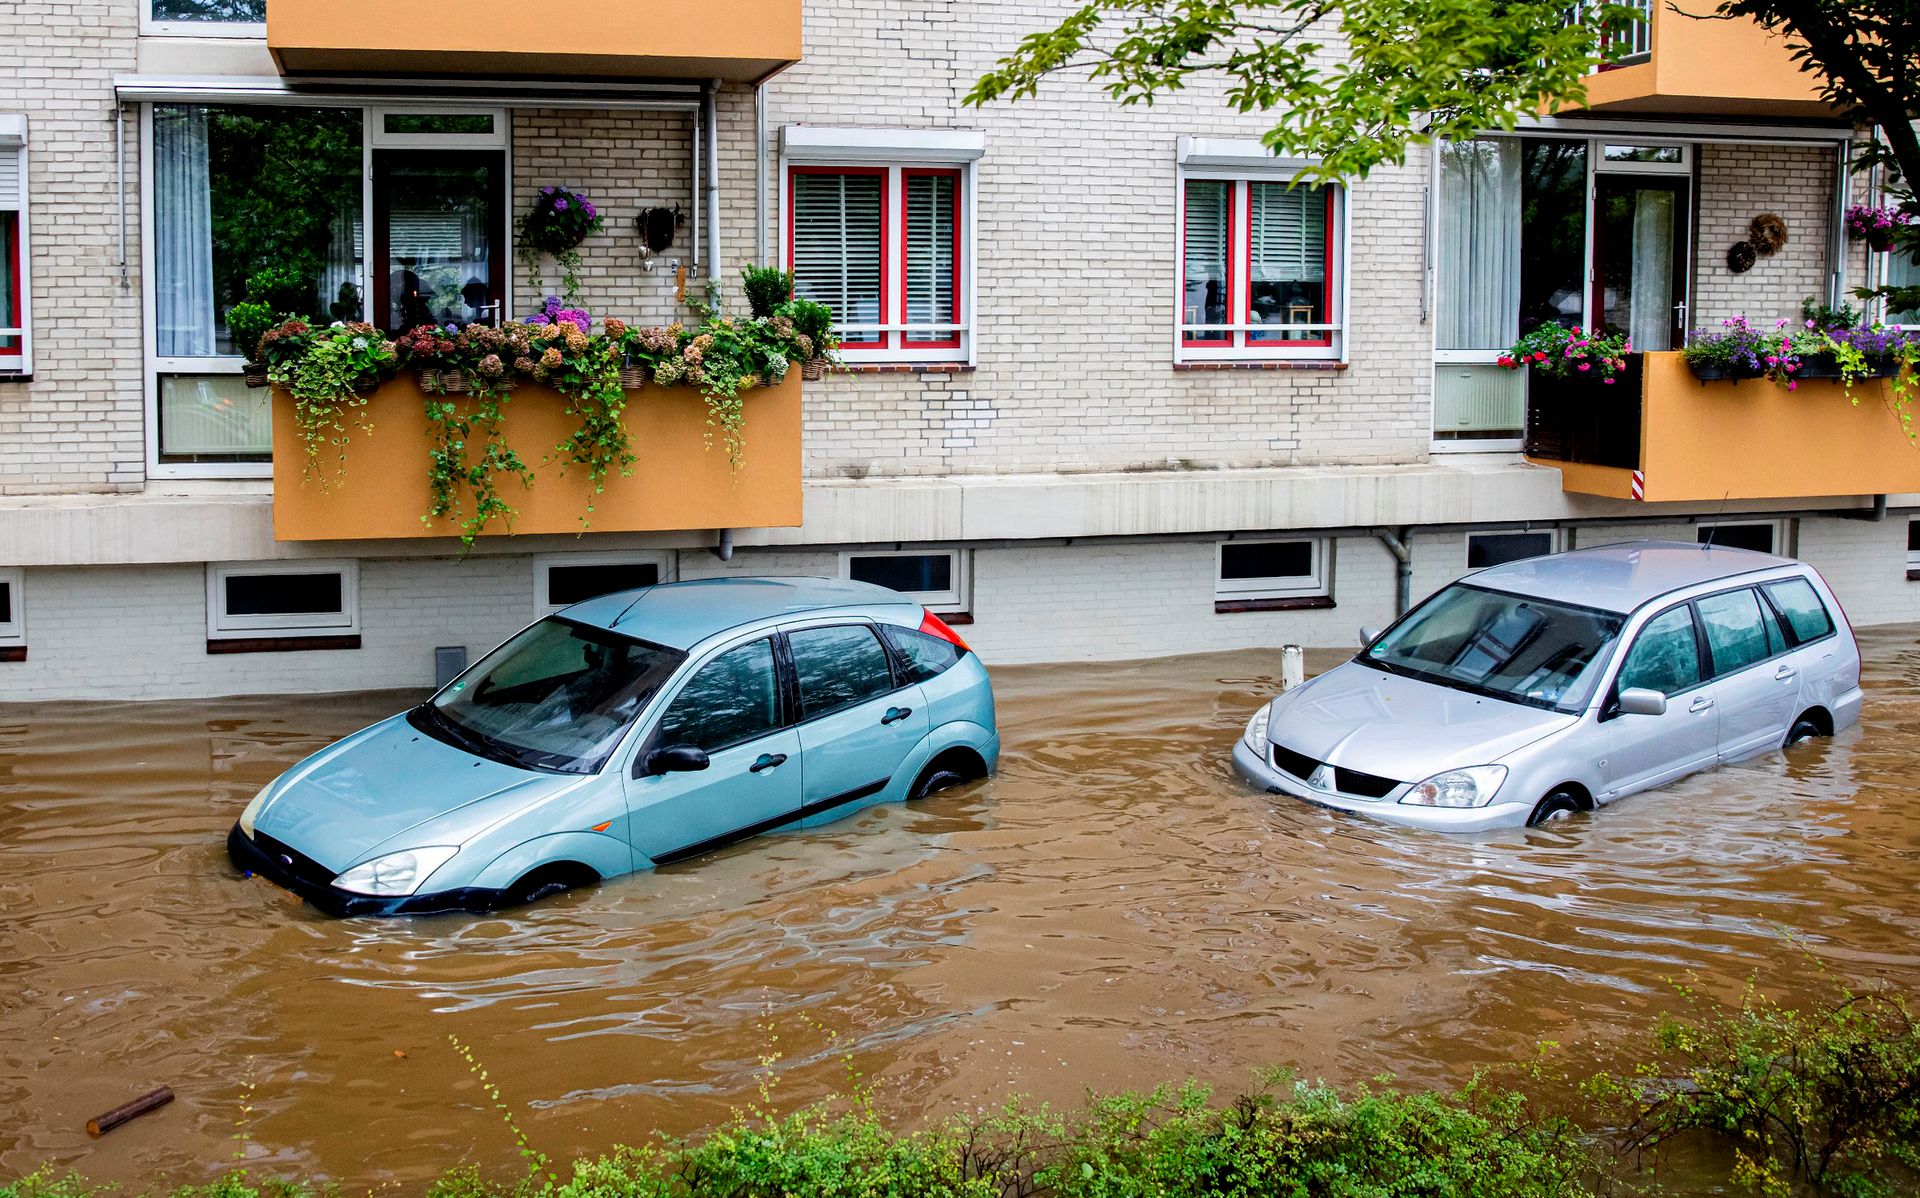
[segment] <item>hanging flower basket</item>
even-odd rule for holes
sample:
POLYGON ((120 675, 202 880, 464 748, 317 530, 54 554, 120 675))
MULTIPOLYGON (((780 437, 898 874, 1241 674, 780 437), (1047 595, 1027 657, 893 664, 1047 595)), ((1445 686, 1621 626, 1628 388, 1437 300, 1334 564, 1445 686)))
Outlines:
POLYGON ((1865 241, 1874 252, 1884 252, 1892 248, 1896 230, 1910 223, 1911 218, 1904 209, 1864 205, 1853 205, 1848 208, 1845 221, 1850 238, 1865 241))
POLYGON ((645 385, 647 374, 645 367, 641 365, 630 364, 622 366, 619 372, 619 383, 623 390, 631 391, 640 389, 645 385))
POLYGON ((254 363, 250 362, 245 364, 242 375, 245 385, 250 388, 266 388, 271 385, 267 366, 262 363, 254 363))
POLYGON ((827 372, 827 361, 822 358, 811 358, 801 363, 801 378, 806 381, 818 381, 823 380, 827 372))

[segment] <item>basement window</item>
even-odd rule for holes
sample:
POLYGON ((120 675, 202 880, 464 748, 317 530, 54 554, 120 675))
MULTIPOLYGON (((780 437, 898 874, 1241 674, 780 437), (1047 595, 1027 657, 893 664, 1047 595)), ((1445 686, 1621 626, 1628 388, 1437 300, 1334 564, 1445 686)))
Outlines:
POLYGON ((1225 541, 1216 544, 1215 612, 1332 606, 1329 579, 1329 543, 1324 537, 1225 541))
POLYGON ((1909 520, 1907 527, 1907 544, 1906 567, 1908 581, 1920 581, 1920 520, 1909 520))
POLYGON ((570 605, 612 593, 656 585, 666 580, 665 557, 656 553, 578 553, 535 556, 534 561, 534 607, 537 615, 548 615, 570 605))
POLYGON ((26 652, 26 634, 23 586, 23 571, 17 568, 0 569, 0 662, 25 660, 26 652))
POLYGON ((959 550, 914 550, 910 551, 849 552, 841 554, 841 573, 844 578, 873 584, 897 591, 928 608, 943 612, 964 610, 967 605, 967 566, 965 553, 959 550))
POLYGON ((208 565, 208 652, 240 652, 306 648, 358 648, 357 565, 353 562, 290 561, 267 563, 213 563, 208 565))
POLYGON ((1467 541, 1467 570, 1478 570, 1553 553, 1558 549, 1556 533, 1552 530, 1469 534, 1467 541))
POLYGON ((1703 545, 1710 544, 1716 547, 1735 548, 1770 554, 1781 553, 1786 539, 1783 521, 1755 521, 1751 522, 1721 522, 1700 524, 1696 530, 1696 542, 1703 545))

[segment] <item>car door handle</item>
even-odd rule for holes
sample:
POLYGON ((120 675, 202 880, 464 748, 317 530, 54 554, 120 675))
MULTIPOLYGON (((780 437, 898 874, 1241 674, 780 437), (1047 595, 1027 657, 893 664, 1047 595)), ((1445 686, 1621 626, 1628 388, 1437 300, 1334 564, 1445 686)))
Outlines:
POLYGON ((750 772, 758 773, 770 769, 776 768, 786 762, 788 756, 784 754, 763 754, 749 766, 750 772))
POLYGON ((1690 706, 1689 711, 1697 714, 1711 709, 1714 705, 1714 700, 1705 696, 1695 697, 1690 706))
POLYGON ((1777 669, 1775 676, 1776 680, 1783 681, 1790 681, 1797 677, 1798 671, 1791 666, 1783 665, 1777 669))
POLYGON ((903 720, 911 716, 913 708, 892 707, 886 712, 881 721, 882 725, 888 725, 903 720))

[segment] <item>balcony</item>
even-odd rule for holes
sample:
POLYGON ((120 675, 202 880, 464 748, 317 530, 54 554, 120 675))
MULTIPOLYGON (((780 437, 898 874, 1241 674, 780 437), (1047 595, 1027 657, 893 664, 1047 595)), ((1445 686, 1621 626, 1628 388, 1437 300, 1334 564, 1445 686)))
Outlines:
MULTIPOLYGON (((499 481, 500 495, 518 511, 510 529, 495 521, 481 535, 579 533, 591 498, 591 532, 618 532, 797 526, 801 523, 801 382, 797 368, 783 382, 744 392, 746 418, 744 463, 733 471, 718 436, 709 450, 705 443, 707 408, 700 394, 689 387, 649 385, 631 394, 624 418, 636 461, 629 476, 610 472, 602 494, 594 496, 582 466, 562 471, 554 450, 578 426, 558 392, 528 383, 511 392, 503 423, 506 441, 535 472, 531 488, 505 477, 499 481)), ((412 538, 459 535, 454 521, 422 522, 430 504, 429 456, 432 439, 423 407, 426 396, 411 372, 385 381, 364 406, 342 418, 349 439, 343 468, 330 447, 322 447, 318 469, 327 486, 304 476, 305 448, 295 426, 291 399, 277 388, 273 392, 273 528, 276 541, 303 541, 412 538)), ((473 502, 462 490, 460 499, 470 512, 473 502)))
POLYGON ((267 0, 267 45, 282 74, 379 74, 642 79, 721 79, 739 82, 757 81, 801 59, 801 0, 650 0, 646 3, 604 4, 567 12, 515 0, 267 0))
POLYGON ((1648 22, 1637 27, 1629 54, 1620 64, 1586 77, 1584 110, 1611 115, 1740 116, 1791 119, 1832 119, 1841 115, 1819 96, 1815 75, 1801 71, 1789 54, 1785 41, 1747 20, 1700 19, 1715 10, 1714 0, 1677 0, 1679 12, 1669 0, 1643 0, 1648 22))
POLYGON ((1885 379, 1856 382, 1851 400, 1838 381, 1806 379, 1792 392, 1763 379, 1704 382, 1695 378, 1679 351, 1630 355, 1628 368, 1616 385, 1532 378, 1528 403, 1526 452, 1529 462, 1560 468, 1564 492, 1652 502, 1787 499, 1920 491, 1920 453, 1889 406, 1885 379))

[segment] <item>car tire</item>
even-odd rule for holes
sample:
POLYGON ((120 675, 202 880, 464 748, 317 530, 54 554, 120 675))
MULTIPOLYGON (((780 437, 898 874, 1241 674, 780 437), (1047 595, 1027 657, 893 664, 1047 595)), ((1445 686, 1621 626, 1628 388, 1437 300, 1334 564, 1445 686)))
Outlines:
POLYGON ((939 791, 963 784, 968 780, 965 776, 958 772, 944 767, 924 772, 908 795, 908 801, 916 801, 924 799, 939 791))
POLYGON ((564 867, 559 868, 548 866, 534 871, 516 883, 504 893, 500 907, 515 907, 530 904, 570 890, 583 883, 580 879, 564 872, 564 867))
POLYGON ((1811 739, 1825 735, 1823 728, 1813 719, 1803 715, 1793 723, 1785 739, 1783 747, 1789 747, 1811 739))
POLYGON ((1538 803, 1529 817, 1527 826, 1536 827, 1552 821, 1558 820, 1579 812, 1581 808, 1579 801, 1569 790, 1556 790, 1545 797, 1538 803))

